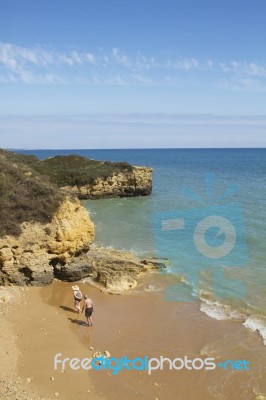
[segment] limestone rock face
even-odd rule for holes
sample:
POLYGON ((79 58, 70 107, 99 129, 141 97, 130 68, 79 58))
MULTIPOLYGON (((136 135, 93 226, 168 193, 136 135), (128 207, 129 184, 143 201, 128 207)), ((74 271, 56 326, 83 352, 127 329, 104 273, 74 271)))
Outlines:
POLYGON ((152 169, 147 167, 133 166, 131 171, 116 173, 105 179, 103 178, 98 178, 95 182, 82 186, 68 186, 63 188, 73 191, 79 199, 93 199, 117 197, 124 197, 143 196, 151 194, 152 190, 152 169))
POLYGON ((55 277, 61 280, 74 281, 89 277, 88 282, 100 288, 104 288, 108 291, 113 292, 122 292, 134 288, 137 284, 137 280, 140 275, 148 271, 162 269, 167 267, 169 263, 169 259, 147 258, 142 260, 129 252, 118 250, 103 248, 93 247, 87 252, 76 258, 74 262, 63 265, 58 264, 55 268, 55 277))
POLYGON ((22 231, 21 235, 17 237, 11 236, 5 236, 0 239, 0 284, 6 284, 10 283, 23 284, 41 285, 50 283, 54 276, 54 264, 70 262, 73 257, 83 251, 87 251, 94 238, 94 225, 90 219, 86 209, 82 207, 78 200, 66 198, 52 218, 51 222, 44 224, 37 222, 25 222, 21 224, 22 231))

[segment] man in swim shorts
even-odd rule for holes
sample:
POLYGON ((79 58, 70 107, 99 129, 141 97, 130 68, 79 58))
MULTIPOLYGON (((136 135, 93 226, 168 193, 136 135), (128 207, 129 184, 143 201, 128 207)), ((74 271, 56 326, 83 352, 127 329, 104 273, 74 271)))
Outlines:
POLYGON ((93 303, 91 299, 85 293, 84 298, 84 304, 82 310, 82 312, 85 308, 85 315, 87 322, 88 326, 92 326, 93 325, 92 318, 93 307, 93 303))

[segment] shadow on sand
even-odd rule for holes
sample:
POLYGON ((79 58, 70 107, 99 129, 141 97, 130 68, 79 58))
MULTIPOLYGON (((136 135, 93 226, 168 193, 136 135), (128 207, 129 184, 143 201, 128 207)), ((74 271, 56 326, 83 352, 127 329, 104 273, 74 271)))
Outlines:
POLYGON ((86 326, 87 328, 88 324, 84 321, 76 319, 68 318, 69 321, 73 323, 75 323, 81 326, 86 326))
POLYGON ((69 307, 63 306, 61 306, 59 307, 65 311, 67 311, 72 312, 77 314, 79 312, 69 307))

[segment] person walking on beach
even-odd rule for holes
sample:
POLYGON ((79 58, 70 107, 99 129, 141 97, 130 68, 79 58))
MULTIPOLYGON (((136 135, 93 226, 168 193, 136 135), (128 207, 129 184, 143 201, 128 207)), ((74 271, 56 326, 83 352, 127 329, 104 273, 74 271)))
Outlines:
POLYGON ((74 306, 78 311, 79 314, 81 311, 80 303, 81 303, 82 298, 82 294, 78 286, 76 285, 72 286, 72 287, 74 295, 74 306))
POLYGON ((85 308, 85 315, 87 322, 88 326, 92 326, 93 325, 92 318, 93 307, 93 303, 91 299, 85 293, 84 298, 84 304, 82 309, 82 313, 85 308))

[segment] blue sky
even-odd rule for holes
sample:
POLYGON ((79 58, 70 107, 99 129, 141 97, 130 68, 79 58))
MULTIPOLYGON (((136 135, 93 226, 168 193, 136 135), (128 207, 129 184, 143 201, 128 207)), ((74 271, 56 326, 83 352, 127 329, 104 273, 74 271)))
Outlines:
POLYGON ((223 0, 174 0, 108 0, 47 0, 40 2, 29 0, 0 0, 0 146, 8 148, 93 148, 158 147, 266 147, 266 26, 265 22, 266 4, 264 0, 223 0))

